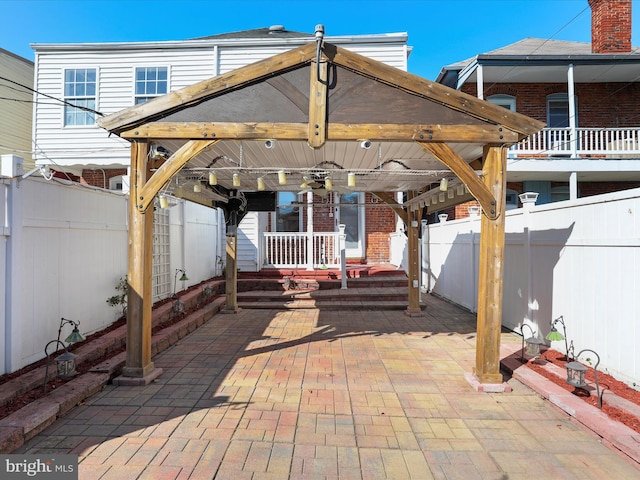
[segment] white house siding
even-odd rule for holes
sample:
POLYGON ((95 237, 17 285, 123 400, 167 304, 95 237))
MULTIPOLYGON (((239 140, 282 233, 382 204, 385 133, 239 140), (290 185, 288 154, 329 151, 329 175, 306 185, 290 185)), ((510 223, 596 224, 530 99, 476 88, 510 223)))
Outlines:
MULTIPOLYGON (((33 167, 32 157, 30 153, 33 149, 31 140, 32 134, 32 118, 33 106, 30 102, 34 99, 32 93, 20 87, 5 80, 0 80, 0 97, 12 98, 19 101, 0 100, 0 154, 17 154, 25 160, 24 168, 27 170, 33 167)), ((33 88, 34 78, 34 63, 0 48, 0 76, 27 87, 33 88)))
POLYGON ((249 212, 242 220, 238 229, 237 242, 237 266, 241 271, 250 272, 258 272, 260 268, 258 255, 261 250, 259 243, 260 242, 261 214, 258 212, 249 212))
MULTIPOLYGON (((59 98, 63 98, 63 71, 68 68, 93 68, 97 69, 98 85, 97 110, 106 115, 119 111, 134 104, 134 68, 141 66, 167 66, 169 70, 169 90, 176 90, 215 75, 215 61, 213 49, 183 49, 162 50, 154 49, 126 50, 36 51, 38 91, 59 98)), ((63 127, 64 106, 48 103, 37 106, 36 115, 35 139, 42 154, 37 156, 38 160, 66 165, 115 166, 129 164, 129 143, 114 136, 97 126, 63 127)))

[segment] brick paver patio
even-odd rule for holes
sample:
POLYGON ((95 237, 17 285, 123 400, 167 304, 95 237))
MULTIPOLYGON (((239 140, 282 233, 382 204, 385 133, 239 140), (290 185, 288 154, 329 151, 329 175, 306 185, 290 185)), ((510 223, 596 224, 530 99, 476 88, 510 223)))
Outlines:
MULTIPOLYGON (((393 479, 569 479, 640 478, 637 464, 602 444, 598 438, 517 381, 511 379, 512 393, 480 393, 473 390, 463 376, 475 365, 475 316, 430 296, 425 317, 409 317, 398 311, 241 310, 238 314, 220 314, 153 360, 165 372, 156 382, 144 387, 107 387, 23 446, 17 453, 57 452, 79 454, 81 479, 393 479)), ((521 339, 505 332, 502 345, 517 347, 521 339)))

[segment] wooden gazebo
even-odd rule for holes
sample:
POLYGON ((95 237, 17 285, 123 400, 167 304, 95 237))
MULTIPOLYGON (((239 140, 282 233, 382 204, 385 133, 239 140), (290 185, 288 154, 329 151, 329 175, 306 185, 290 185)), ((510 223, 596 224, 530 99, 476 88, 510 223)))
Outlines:
POLYGON ((279 175, 308 176, 318 179, 330 177, 334 185, 354 191, 372 192, 393 207, 407 225, 409 246, 408 315, 420 314, 419 295, 418 231, 423 208, 429 208, 435 190, 429 188, 445 177, 477 199, 482 208, 475 376, 480 383, 501 383, 499 350, 501 325, 506 163, 506 148, 545 126, 535 120, 319 40, 315 42, 185 88, 103 118, 99 122, 103 128, 132 142, 129 215, 129 291, 126 365, 123 375, 135 383, 145 384, 156 375, 151 357, 152 279, 152 241, 154 201, 159 194, 180 189, 185 198, 210 206, 223 205, 227 219, 227 309, 236 309, 235 227, 246 207, 241 200, 243 192, 256 191, 258 179, 266 191, 291 190, 278 181, 279 175), (397 205, 391 192, 407 192, 407 203, 397 205), (213 187, 208 180, 209 173, 216 176, 213 187), (192 184, 200 184, 194 194, 192 184))

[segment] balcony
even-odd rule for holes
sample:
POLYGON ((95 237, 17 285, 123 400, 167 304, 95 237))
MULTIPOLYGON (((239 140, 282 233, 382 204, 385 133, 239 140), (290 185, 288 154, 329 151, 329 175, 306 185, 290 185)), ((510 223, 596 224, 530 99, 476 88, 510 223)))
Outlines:
POLYGON ((508 154, 509 158, 538 157, 563 157, 578 158, 588 156, 610 158, 640 158, 640 127, 629 127, 625 128, 546 128, 510 148, 508 154))

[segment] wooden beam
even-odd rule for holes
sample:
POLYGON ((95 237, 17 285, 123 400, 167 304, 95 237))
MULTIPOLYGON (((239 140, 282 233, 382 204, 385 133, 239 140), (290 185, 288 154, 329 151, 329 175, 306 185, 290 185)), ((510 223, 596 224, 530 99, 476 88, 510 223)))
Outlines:
POLYGON ((491 191, 483 181, 479 179, 475 172, 452 148, 445 144, 435 143, 425 143, 419 142, 424 148, 445 165, 463 182, 474 197, 481 205, 483 210, 483 214, 494 220, 500 213, 498 206, 498 202, 491 191))
POLYGON ((372 194, 376 196, 381 200, 391 207, 407 227, 409 223, 407 211, 403 207, 403 206, 396 201, 389 193, 385 192, 372 192, 372 194))
POLYGON ((501 199, 498 209, 500 214, 495 220, 483 215, 481 221, 478 290, 477 336, 476 351, 476 364, 474 372, 481 383, 502 383, 503 379, 500 370, 500 339, 502 320, 502 308, 505 216, 506 160, 506 149, 499 147, 492 147, 486 146, 484 153, 483 182, 492 192, 495 198, 501 199))
POLYGON ((320 148, 326 142, 327 128, 327 105, 328 67, 327 62, 317 58, 315 62, 311 63, 309 103, 308 142, 309 146, 313 148, 320 148))
POLYGON ((181 147, 155 172, 147 182, 142 184, 138 191, 136 196, 130 196, 131 199, 135 198, 138 209, 143 212, 147 210, 162 187, 167 184, 176 173, 190 160, 212 145, 218 142, 218 140, 191 140, 181 147))
MULTIPOLYGON (((352 124, 330 123, 326 127, 326 140, 335 141, 355 141, 366 139, 373 141, 388 141, 406 142, 408 141, 487 144, 485 143, 508 144, 515 143, 518 139, 518 134, 495 125, 461 125, 367 124, 352 124)), ((129 139, 143 138, 156 139, 217 139, 250 140, 272 139, 281 140, 307 140, 316 124, 297 123, 233 122, 208 123, 204 122, 151 122, 130 130, 122 131, 121 137, 129 139)))
POLYGON ((129 284, 127 310, 126 362, 123 372, 123 376, 141 378, 148 377, 155 368, 151 358, 152 312, 152 250, 153 228, 153 211, 147 213, 139 211, 132 199, 136 198, 139 187, 145 183, 149 174, 148 163, 148 144, 144 141, 137 141, 132 143, 131 154, 131 178, 129 212, 129 235, 128 268, 127 280, 129 284))

